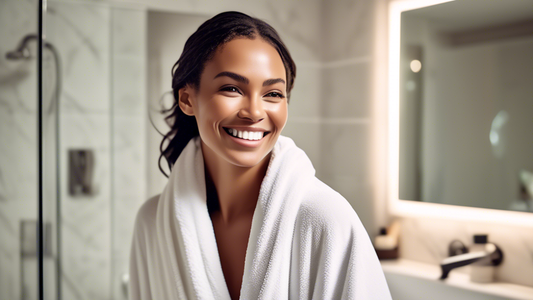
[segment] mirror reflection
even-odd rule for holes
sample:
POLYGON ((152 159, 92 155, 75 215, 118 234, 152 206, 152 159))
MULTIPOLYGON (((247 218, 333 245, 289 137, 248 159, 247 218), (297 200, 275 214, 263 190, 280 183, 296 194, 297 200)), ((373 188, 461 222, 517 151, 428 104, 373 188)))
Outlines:
POLYGON ((399 199, 476 207, 533 212, 533 1, 496 1, 460 0, 404 12, 401 18, 400 107, 400 177, 399 199))

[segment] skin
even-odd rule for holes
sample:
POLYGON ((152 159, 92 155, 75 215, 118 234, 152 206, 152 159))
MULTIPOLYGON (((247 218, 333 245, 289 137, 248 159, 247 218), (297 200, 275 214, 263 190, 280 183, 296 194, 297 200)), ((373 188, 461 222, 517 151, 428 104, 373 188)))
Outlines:
POLYGON ((272 150, 287 120, 288 114, 285 68, 280 56, 275 48, 259 37, 253 40, 241 38, 235 39, 218 48, 213 59, 207 62, 201 76, 198 90, 191 86, 187 86, 179 90, 179 105, 184 113, 197 119, 206 171, 206 183, 208 194, 218 198, 220 210, 211 213, 221 264, 231 298, 238 299, 240 294, 246 251, 253 215, 259 195, 260 186, 266 173, 272 150), (252 148, 243 146, 235 142, 223 128, 245 129, 243 127, 255 127, 271 132, 263 137, 260 147, 252 148), (246 78, 245 82, 230 74, 220 72, 230 72, 246 78), (216 193, 209 193, 214 189, 216 193))

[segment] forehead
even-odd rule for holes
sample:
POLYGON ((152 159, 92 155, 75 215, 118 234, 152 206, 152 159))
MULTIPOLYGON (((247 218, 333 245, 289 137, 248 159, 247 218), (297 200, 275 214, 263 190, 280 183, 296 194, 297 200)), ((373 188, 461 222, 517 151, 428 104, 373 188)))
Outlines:
POLYGON ((256 78, 281 78, 286 81, 285 67, 281 58, 278 52, 272 45, 260 38, 251 39, 243 38, 236 38, 218 48, 215 53, 212 59, 206 63, 203 75, 210 76, 208 79, 212 79, 218 73, 224 71, 230 71, 242 75, 251 79, 256 78))

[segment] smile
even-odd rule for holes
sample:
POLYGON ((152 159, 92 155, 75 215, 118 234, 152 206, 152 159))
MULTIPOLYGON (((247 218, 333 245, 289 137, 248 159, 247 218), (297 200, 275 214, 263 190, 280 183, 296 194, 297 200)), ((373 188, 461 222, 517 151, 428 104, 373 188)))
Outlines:
POLYGON ((271 132, 265 131, 247 131, 243 130, 243 131, 231 128, 227 128, 223 127, 224 131, 226 131, 231 136, 236 138, 245 140, 256 141, 260 140, 265 136, 271 132))

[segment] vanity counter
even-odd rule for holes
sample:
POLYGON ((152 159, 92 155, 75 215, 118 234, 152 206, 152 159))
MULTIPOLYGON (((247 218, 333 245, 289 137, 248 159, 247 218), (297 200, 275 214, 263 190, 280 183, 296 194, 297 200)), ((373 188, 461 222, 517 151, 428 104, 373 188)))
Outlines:
POLYGON ((441 299, 437 297, 444 299, 533 299, 533 288, 510 283, 496 282, 483 284, 471 282, 468 274, 455 271, 451 272, 446 280, 442 281, 438 279, 441 273, 439 266, 435 265, 402 259, 387 261, 380 261, 394 299, 441 299))

